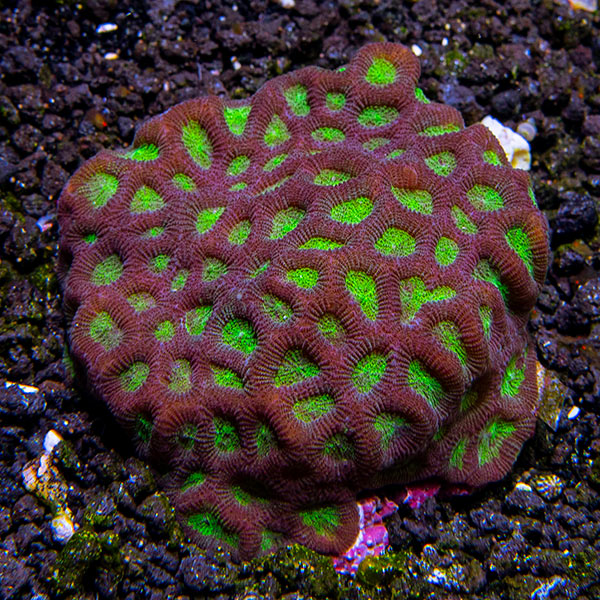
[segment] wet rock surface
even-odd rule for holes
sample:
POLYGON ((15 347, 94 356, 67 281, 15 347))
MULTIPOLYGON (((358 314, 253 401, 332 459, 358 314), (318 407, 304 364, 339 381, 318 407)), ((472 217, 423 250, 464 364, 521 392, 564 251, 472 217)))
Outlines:
POLYGON ((0 2, 0 449, 0 599, 102 598, 253 599, 417 598, 486 599, 565 598, 583 600, 600 596, 600 307, 598 213, 600 201, 600 17, 556 2, 394 2, 390 0, 322 3, 297 0, 291 8, 266 0, 237 4, 223 1, 155 2, 136 0, 125 4, 96 0, 78 3, 0 2), (532 141, 532 178, 538 202, 548 217, 555 257, 530 325, 541 364, 551 371, 554 387, 534 437, 523 450, 512 473, 502 481, 468 495, 434 497, 414 511, 404 504, 387 521, 392 548, 385 556, 364 561, 354 581, 335 574, 330 560, 295 546, 251 563, 233 564, 225 553, 206 554, 185 540, 159 487, 160 476, 142 463, 110 417, 85 390, 74 388, 54 267, 58 250, 54 206, 64 180, 78 165, 104 147, 116 148, 130 144, 137 123, 183 100, 203 94, 247 97, 270 77, 310 64, 331 68, 343 65, 361 44, 381 39, 420 47, 423 89, 428 97, 460 108, 468 125, 490 113, 515 130, 518 124, 532 118, 538 133, 532 141), (67 486, 66 497, 77 528, 67 543, 55 541, 52 506, 23 487, 22 469, 43 453, 44 436, 52 428, 66 440, 53 449, 51 463, 67 486), (34 387, 5 386, 4 379, 34 387))

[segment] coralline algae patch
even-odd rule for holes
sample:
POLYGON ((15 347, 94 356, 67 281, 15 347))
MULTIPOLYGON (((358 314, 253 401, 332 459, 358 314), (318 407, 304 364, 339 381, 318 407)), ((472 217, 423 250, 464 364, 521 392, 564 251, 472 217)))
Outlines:
POLYGON ((102 152, 82 166, 66 185, 59 202, 61 237, 60 267, 72 354, 89 385, 133 435, 140 451, 167 471, 165 484, 186 532, 205 546, 224 545, 246 558, 293 540, 324 553, 340 554, 352 545, 359 529, 355 495, 362 490, 435 478, 442 482, 477 486, 504 476, 533 427, 536 408, 535 356, 524 328, 547 268, 546 222, 537 208, 527 173, 511 169, 494 136, 482 125, 466 128, 456 110, 430 102, 417 86, 420 65, 409 50, 392 43, 365 46, 347 67, 334 72, 309 67, 274 79, 245 102, 205 98, 188 101, 145 123, 128 152, 102 152))

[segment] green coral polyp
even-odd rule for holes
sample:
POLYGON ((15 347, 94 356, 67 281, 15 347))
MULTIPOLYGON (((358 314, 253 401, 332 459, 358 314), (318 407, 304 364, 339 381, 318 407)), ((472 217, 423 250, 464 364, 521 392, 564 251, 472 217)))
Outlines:
POLYGON ((313 181, 316 185, 325 186, 336 186, 346 182, 352 178, 352 175, 349 173, 332 169, 323 169, 315 176, 313 181))
POLYGON ((288 128, 279 115, 275 114, 267 126, 264 136, 264 142, 268 147, 273 148, 284 143, 291 138, 288 128))
POLYGON ((447 286, 439 286, 430 290, 426 288, 424 281, 418 277, 414 277, 400 281, 399 288, 400 296, 402 307, 401 320, 405 322, 409 322, 413 320, 423 305, 430 302, 439 302, 453 298, 456 294, 455 290, 447 286))
POLYGON ((444 391, 441 383, 434 376, 430 374, 421 362, 417 360, 410 361, 407 376, 407 383, 415 392, 421 396, 434 408, 438 406, 444 397, 444 391))
POLYGON ((351 440, 344 433, 338 433, 326 440, 323 446, 323 454, 333 459, 338 461, 353 460, 355 457, 355 450, 351 440))
POLYGON ((150 260, 149 267, 150 271, 156 274, 160 274, 167 269, 170 262, 170 257, 165 254, 159 254, 150 260))
POLYGON ((328 143, 338 143, 344 141, 346 137, 343 131, 339 129, 330 127, 322 127, 313 131, 311 134, 314 140, 319 142, 328 143))
POLYGON ((383 127, 393 122, 398 118, 399 114, 398 110, 396 108, 389 106, 370 106, 363 109, 358 116, 358 121, 362 126, 372 128, 383 127))
POLYGON ((214 308, 210 305, 204 305, 186 312, 184 318, 184 325, 187 333, 191 336, 196 337, 202 335, 208 321, 214 308))
POLYGON ((445 151, 425 159, 426 165, 438 175, 446 177, 450 175, 453 172, 457 165, 456 157, 451 152, 445 151))
POLYGON ((142 414, 141 414, 136 417, 135 424, 135 434, 139 441, 145 444, 149 442, 151 438, 154 427, 151 419, 142 414))
POLYGON ((183 191, 194 191, 196 188, 194 181, 191 177, 183 173, 177 173, 172 177, 172 181, 175 187, 183 191))
POLYGON ((522 227, 517 226, 508 230, 505 235, 508 245, 519 257, 525 265, 530 275, 533 275, 534 261, 531 243, 528 234, 522 227))
POLYGON ((343 202, 332 207, 330 213, 332 219, 336 221, 348 224, 358 224, 368 217, 372 212, 374 204, 370 198, 364 196, 360 196, 353 199, 343 202))
POLYGON ((127 299, 128 302, 136 312, 143 312, 147 310, 156 306, 156 301, 154 297, 150 294, 146 292, 138 292, 130 295, 127 299))
POLYGON ((212 229, 225 210, 225 207, 215 207, 203 209, 198 215, 196 222, 196 231, 202 235, 212 229))
POLYGON ((425 104, 430 104, 431 102, 426 96, 422 89, 418 87, 417 86, 414 90, 414 95, 417 100, 425 104))
POLYGON ((366 273, 361 271, 349 271, 346 275, 345 282, 346 288, 350 294, 360 306, 365 316, 371 320, 376 320, 379 307, 377 289, 375 281, 373 277, 366 273))
POLYGON ((245 155, 241 155, 234 158, 230 163, 227 169, 226 174, 230 176, 237 176, 243 173, 247 170, 250 165, 250 158, 245 155))
POLYGON ((215 448, 222 453, 230 453, 239 449, 241 445, 241 441, 236 427, 234 423, 222 418, 216 417, 213 421, 214 431, 215 429, 214 442, 215 448))
POLYGON ((201 472, 192 472, 187 478, 183 484, 181 488, 182 491, 186 491, 192 488, 202 485, 206 479, 206 475, 201 472))
POLYGON ((175 334, 175 326, 170 320, 166 320, 159 323, 154 331, 154 334, 157 340, 161 342, 167 342, 171 340, 175 334))
POLYGON ((502 165, 502 161, 496 152, 492 150, 486 150, 483 154, 484 161, 491 165, 500 166, 502 165))
POLYGON ((314 269, 310 268, 301 268, 297 269, 293 269, 286 272, 286 279, 301 288, 310 289, 316 286, 319 278, 318 272, 314 269))
POLYGON ((291 231, 293 231, 300 223, 305 214, 303 209, 296 207, 290 207, 277 213, 273 219, 271 231, 269 235, 270 239, 281 239, 291 231))
POLYGON ((89 332, 91 338, 102 346, 107 351, 112 350, 119 346, 123 338, 123 331, 119 329, 114 321, 108 312, 104 311, 97 314, 90 323, 89 332))
POLYGON ((326 313, 321 317, 317 323, 317 327, 320 332, 326 339, 329 343, 336 344, 342 342, 345 335, 345 331, 339 319, 332 314, 326 313))
POLYGON ((134 392, 141 388, 147 379, 150 372, 150 366, 143 362, 139 361, 130 365, 120 376, 120 378, 122 389, 128 392, 134 392))
POLYGON ((435 250, 435 258, 437 263, 442 266, 447 266, 454 263, 459 253, 459 247, 457 243, 450 238, 444 237, 442 235, 437 244, 435 250))
POLYGON ((516 429, 515 425, 509 422, 498 419, 490 421, 480 434, 477 449, 478 461, 480 467, 499 457, 501 448, 505 440, 509 438, 514 433, 516 429))
POLYGON ((106 205, 111 198, 117 193, 119 185, 117 177, 107 173, 98 173, 91 176, 81 188, 82 193, 89 201, 92 205, 94 209, 99 209, 106 205))
POLYGON ((185 286, 190 273, 188 269, 182 269, 177 272, 171 283, 171 291, 176 292, 182 290, 185 286))
POLYGON ((262 457, 268 456, 271 452, 273 450, 277 448, 277 438, 275 433, 269 426, 262 422, 257 429, 255 439, 256 444, 259 455, 262 457))
POLYGON ((251 106, 242 106, 238 107, 224 107, 224 118, 228 128, 231 133, 237 136, 240 136, 244 133, 247 121, 251 110, 251 106))
POLYGON ((479 308, 479 313, 480 317, 485 338, 489 339, 491 331, 492 321, 492 309, 488 306, 484 305, 479 308))
POLYGON ((373 151, 390 143, 390 139, 382 137, 375 137, 363 143, 363 148, 369 151, 373 151))
POLYGON ((467 193, 467 198, 476 209, 482 211, 494 211, 502 209, 504 205, 504 201, 499 193, 488 185, 475 184, 467 193))
POLYGON ((207 510, 191 515, 187 520, 187 524, 203 536, 219 540, 227 544, 232 547, 236 548, 239 543, 239 536, 233 532, 224 527, 220 519, 211 512, 207 510))
POLYGON ((287 103, 291 110, 295 115, 300 117, 308 115, 310 111, 310 107, 308 103, 308 91, 306 87, 300 84, 298 84, 288 88, 284 93, 287 103))
POLYGON ((326 106, 332 111, 339 111, 345 106, 346 102, 346 97, 343 93, 329 92, 326 95, 326 106))
POLYGON ((212 155, 213 149, 212 144, 205 129, 201 127, 199 123, 192 120, 182 127, 182 141, 185 148, 192 159, 200 168, 205 169, 210 168, 212 161, 212 155))
POLYGON ((432 125, 424 128, 420 134, 432 137, 460 131, 460 127, 455 124, 448 124, 446 125, 432 125))
POLYGON ((298 247, 301 249, 308 249, 329 250, 333 250, 341 248, 345 245, 343 242, 321 237, 315 237, 311 238, 298 247))
POLYGON ((203 265, 202 275, 202 279, 207 282, 214 281, 225 275, 227 272, 227 265, 222 261, 216 258, 212 257, 206 259, 203 265))
POLYGON ((221 387, 238 389, 242 389, 244 386, 243 379, 231 369, 224 367, 212 366, 212 372, 215 384, 221 387))
POLYGON ((340 526, 341 520, 339 512, 337 508, 333 506, 327 506, 299 512, 299 516, 304 525, 313 529, 317 535, 326 536, 332 536, 335 532, 336 528, 340 526))
POLYGON ((231 244, 236 245, 243 245, 247 240, 251 232, 251 224, 249 220, 244 220, 239 223, 233 227, 228 236, 228 240, 231 244))
POLYGON ((449 464, 450 467, 458 469, 462 469, 464 456, 466 452, 468 442, 468 438, 461 438, 455 445, 450 455, 449 464))
POLYGON ((478 228, 476 224, 468 217, 464 211, 457 206, 453 206, 451 210, 452 217, 456 227, 462 232, 471 235, 476 235, 478 232, 478 228))
POLYGON ((312 396, 295 402, 292 408, 295 417, 304 423, 309 424, 330 412, 335 406, 335 400, 330 394, 322 394, 320 395, 312 396))
POLYGON ((427 190, 412 190, 399 188, 392 186, 391 190, 396 199, 404 206, 411 211, 423 214, 430 215, 433 213, 433 201, 432 196, 427 190))
POLYGON ((179 393, 184 393, 190 391, 192 386, 191 381, 191 377, 192 371, 190 362, 185 359, 177 359, 173 363, 168 381, 168 387, 172 392, 179 393))
POLYGON ((129 159, 143 162, 148 161, 156 160, 159 156, 159 148, 153 144, 149 143, 140 146, 129 151, 122 156, 129 159))
POLYGON ((415 238, 405 231, 399 228, 391 227, 384 232, 374 244, 376 250, 386 256, 405 257, 411 255, 416 250, 416 242, 415 238))
POLYGON ((477 264, 473 273, 473 277, 477 280, 483 281, 492 284, 500 293, 505 303, 507 303, 509 291, 507 285, 502 281, 501 276, 498 270, 492 266, 488 260, 482 260, 477 264))
POLYGON ((374 429, 380 434, 380 444, 385 451, 389 448, 395 437, 402 433, 408 426, 408 422, 404 417, 390 413, 381 413, 375 417, 373 424, 374 429))
POLYGON ((443 321, 434 326, 434 333, 444 347, 455 355, 463 366, 465 366, 467 362, 467 351, 462 341, 460 331, 456 323, 448 321, 443 321))
POLYGON ((98 263, 92 272, 91 281, 94 286, 104 286, 109 285, 117 281, 122 276, 124 268, 120 258, 116 253, 108 257, 104 260, 98 263))
POLYGON ((393 64, 388 59, 381 57, 383 58, 375 58, 372 62, 365 77, 366 81, 372 85, 379 86, 385 86, 393 83, 396 78, 396 69, 393 64))
POLYGON ((152 212, 163 208, 165 205, 164 199, 154 190, 146 186, 143 186, 137 190, 134 195, 130 205, 130 211, 135 214, 146 212, 152 212))
POLYGON ((193 424, 189 423, 182 426, 177 432, 175 436, 175 440, 178 446, 179 446, 185 451, 189 452, 194 448, 198 435, 198 426, 193 424))
POLYGON ((222 335, 223 343, 245 354, 251 354, 255 349, 258 343, 256 335, 252 326, 248 321, 241 319, 233 319, 224 325, 222 335))
POLYGON ((320 372, 318 365, 313 362, 299 349, 293 349, 286 352, 277 370, 274 380, 275 387, 290 386, 309 378, 317 376, 320 372))
POLYGON ((290 305, 276 296, 269 294, 263 296, 263 309, 265 312, 274 322, 281 323, 287 322, 293 315, 293 311, 290 305))
POLYGON ((512 398, 516 397, 525 378, 525 359, 514 355, 509 362, 504 373, 501 384, 501 391, 502 395, 512 398))
POLYGON ((353 370, 351 377, 352 383, 359 393, 364 394, 369 393, 382 379, 386 369, 387 363, 387 359, 383 354, 377 353, 371 353, 358 361, 353 370))
POLYGON ((263 169, 266 173, 274 170, 284 162, 288 156, 287 152, 277 155, 272 158, 264 165, 263 169))

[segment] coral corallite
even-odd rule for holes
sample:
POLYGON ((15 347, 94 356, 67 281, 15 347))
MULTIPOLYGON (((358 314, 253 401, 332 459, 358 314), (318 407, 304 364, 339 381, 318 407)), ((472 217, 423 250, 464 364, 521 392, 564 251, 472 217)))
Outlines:
POLYGON ((249 100, 232 101, 209 97, 187 101, 144 123, 128 152, 102 152, 84 164, 68 182, 59 201, 61 236, 60 268, 73 358, 91 389, 134 436, 141 453, 166 470, 165 486, 187 532, 205 546, 220 544, 247 558, 293 540, 323 553, 339 553, 351 546, 357 533, 356 495, 363 490, 427 479, 478 486, 504 476, 533 428, 536 409, 535 354, 524 328, 547 268, 546 222, 536 206, 528 174, 511 168, 494 137, 480 124, 466 128, 457 110, 430 102, 417 86, 420 65, 408 49, 391 43, 364 47, 347 67, 332 72, 310 67, 271 80, 249 100))

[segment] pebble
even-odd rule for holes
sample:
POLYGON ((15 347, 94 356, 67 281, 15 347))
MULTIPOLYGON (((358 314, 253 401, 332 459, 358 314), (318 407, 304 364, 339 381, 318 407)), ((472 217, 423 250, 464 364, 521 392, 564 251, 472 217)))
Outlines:
POLYGON ((99 25, 96 29, 96 33, 99 34, 108 33, 114 31, 118 29, 117 25, 113 23, 104 23, 99 25))

